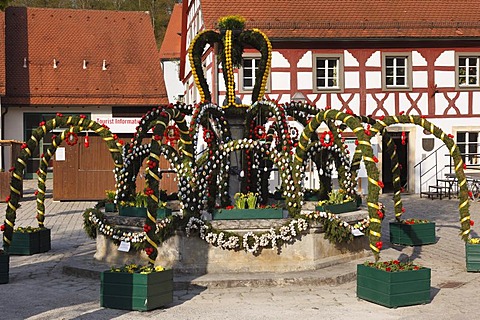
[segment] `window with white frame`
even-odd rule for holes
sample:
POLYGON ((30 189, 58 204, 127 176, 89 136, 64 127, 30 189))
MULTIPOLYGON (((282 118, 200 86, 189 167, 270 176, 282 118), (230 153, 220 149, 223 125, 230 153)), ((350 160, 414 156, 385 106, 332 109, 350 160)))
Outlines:
POLYGON ((478 152, 479 148, 479 136, 480 136, 478 131, 458 131, 456 135, 457 143, 463 162, 469 165, 475 164, 479 164, 479 156, 478 152))
POLYGON ((411 53, 383 53, 382 74, 382 84, 383 90, 402 90, 411 89, 412 80, 411 53))
MULTIPOLYGON (((261 57, 260 55, 254 55, 248 54, 243 56, 242 61, 242 66, 239 70, 239 74, 240 84, 239 92, 252 92, 255 85, 257 72, 259 68, 261 57)), ((269 84, 267 81, 267 86, 266 91, 269 92, 269 84)))
POLYGON ((313 59, 314 65, 313 76, 314 74, 313 84, 314 92, 331 91, 341 91, 343 88, 343 55, 314 55, 313 59))
POLYGON ((474 54, 465 55, 463 54, 457 54, 456 64, 457 80, 457 88, 461 89, 476 88, 480 87, 480 55, 474 54))

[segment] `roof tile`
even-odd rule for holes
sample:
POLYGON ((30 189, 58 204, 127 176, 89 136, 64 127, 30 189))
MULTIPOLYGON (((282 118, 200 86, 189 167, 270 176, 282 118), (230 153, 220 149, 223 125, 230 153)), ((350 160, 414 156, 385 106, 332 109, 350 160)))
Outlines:
POLYGON ((5 103, 14 104, 53 104, 108 105, 156 105, 168 102, 151 21, 149 14, 144 12, 134 12, 7 7, 6 12, 6 71, 7 83, 5 103), (53 68, 56 60, 57 67, 53 68))

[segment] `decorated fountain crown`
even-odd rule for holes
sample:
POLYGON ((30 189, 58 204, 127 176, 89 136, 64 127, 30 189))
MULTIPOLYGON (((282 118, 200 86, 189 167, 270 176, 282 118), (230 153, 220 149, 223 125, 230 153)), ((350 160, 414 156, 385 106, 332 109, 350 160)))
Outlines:
POLYGON ((202 55, 207 44, 213 45, 217 44, 218 49, 217 54, 222 65, 226 91, 226 104, 222 107, 227 108, 231 106, 240 107, 244 106, 235 102, 235 87, 234 68, 239 68, 242 64, 242 55, 246 44, 259 51, 261 55, 259 66, 255 76, 255 82, 252 94, 252 103, 262 99, 266 88, 271 62, 271 55, 272 47, 270 42, 266 35, 258 29, 244 30, 245 19, 238 16, 227 16, 219 19, 217 24, 220 31, 208 30, 198 33, 191 43, 189 50, 189 58, 195 83, 198 89, 201 99, 201 103, 211 101, 211 93, 204 74, 202 66, 202 55))

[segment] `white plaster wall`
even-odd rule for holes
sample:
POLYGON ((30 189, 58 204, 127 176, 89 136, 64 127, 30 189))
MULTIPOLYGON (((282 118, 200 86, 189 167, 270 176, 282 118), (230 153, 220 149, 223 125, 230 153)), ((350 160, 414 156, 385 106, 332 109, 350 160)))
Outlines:
POLYGON ((381 88, 381 72, 379 71, 367 71, 366 74, 366 87, 367 89, 376 88, 381 88))
POLYGON ((412 51, 412 65, 415 66, 427 66, 427 62, 423 56, 417 51, 412 51))
POLYGON ((455 72, 453 71, 440 71, 436 70, 435 73, 435 84, 439 87, 448 87, 450 88, 455 86, 455 72))
POLYGON ((311 51, 307 51, 302 58, 301 57, 298 63, 297 62, 297 67, 302 68, 313 68, 312 53, 311 51))
POLYGON ((298 89, 303 90, 312 90, 313 82, 313 78, 312 72, 298 72, 297 75, 297 85, 298 89))
MULTIPOLYGON (((400 108, 398 109, 406 111, 410 108, 411 108, 412 103, 408 100, 407 96, 408 94, 413 101, 414 101, 419 97, 420 93, 399 93, 399 98, 400 108)), ((417 103, 417 107, 421 110, 421 114, 428 114, 428 97, 426 94, 422 94, 422 95, 418 102, 417 103)), ((419 113, 414 109, 408 114, 415 115, 419 115, 419 113)))
POLYGON ((345 50, 344 53, 344 66, 347 67, 358 67, 359 65, 358 61, 356 59, 349 51, 345 50))
MULTIPOLYGON (((353 98, 352 99, 349 104, 349 106, 355 114, 359 114, 360 96, 359 94, 354 94, 353 98)), ((338 97, 338 95, 332 95, 331 98, 331 105, 332 109, 336 109, 338 110, 342 108, 342 103, 338 97)), ((347 94, 339 94, 344 101, 346 101, 350 98, 351 94, 349 93, 347 94)))
POLYGON ((290 102, 291 100, 291 95, 289 94, 282 94, 281 99, 280 97, 279 103, 283 103, 290 102))
POLYGON ((359 84, 359 72, 354 71, 352 72, 348 71, 350 72, 344 72, 344 74, 345 88, 352 89, 358 89, 360 85, 359 84))
POLYGON ((277 67, 284 67, 289 68, 290 66, 290 65, 287 59, 280 53, 276 51, 274 51, 273 50, 272 55, 271 65, 277 67))
POLYGON ((452 50, 447 50, 440 54, 438 58, 436 60, 434 64, 436 66, 454 66, 455 64, 455 52, 452 50))
POLYGON ((381 56, 380 51, 376 51, 370 56, 366 62, 366 66, 369 67, 381 67, 381 56))
POLYGON ((184 90, 183 83, 179 79, 179 60, 170 60, 168 61, 162 61, 162 65, 164 76, 164 80, 166 87, 167 94, 169 102, 173 103, 177 100, 179 95, 184 95, 184 90))
MULTIPOLYGON (((374 110, 377 108, 377 104, 378 104, 373 98, 371 94, 367 94, 366 97, 366 114, 373 114, 374 110)), ((386 94, 384 93, 379 93, 374 95, 379 100, 383 99, 383 96, 384 98, 386 94)), ((380 116, 383 115, 382 111, 378 112, 377 112, 376 116, 380 116)), ((388 109, 386 104, 384 104, 385 109, 389 110, 388 109)))
POLYGON ((271 89, 274 90, 290 90, 290 85, 291 87, 290 80, 290 73, 288 72, 272 72, 272 74, 270 78, 271 84, 271 89))
POLYGON ((474 115, 475 114, 480 114, 480 92, 473 92, 473 102, 472 100, 473 105, 472 107, 474 115))
MULTIPOLYGON (((320 94, 320 98, 319 99, 316 103, 316 105, 318 108, 322 108, 328 105, 326 103, 327 94, 320 94)), ((307 94, 308 99, 309 99, 312 101, 316 99, 318 94, 307 94)))
POLYGON ((413 80, 413 87, 416 88, 427 88, 428 86, 428 72, 426 71, 413 71, 413 76, 412 74, 413 80))

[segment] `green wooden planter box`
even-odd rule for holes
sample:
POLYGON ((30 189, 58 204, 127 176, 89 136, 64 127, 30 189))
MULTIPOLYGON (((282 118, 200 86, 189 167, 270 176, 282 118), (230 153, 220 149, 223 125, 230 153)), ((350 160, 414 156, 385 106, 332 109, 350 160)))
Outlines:
POLYGON ((105 212, 114 212, 118 211, 116 209, 116 205, 113 203, 105 203, 105 212))
POLYGON ((283 218, 283 208, 266 208, 264 209, 229 209, 231 210, 221 209, 215 210, 212 215, 213 220, 238 220, 261 219, 279 219, 283 218))
POLYGON ((0 284, 5 284, 9 282, 9 254, 5 253, 0 253, 0 284))
MULTIPOLYGON (((119 211, 119 215, 121 216, 136 217, 146 217, 147 215, 147 208, 143 207, 120 207, 119 211)), ((160 208, 158 209, 157 210, 157 218, 164 218, 172 215, 172 210, 169 208, 160 208)))
POLYGON ((164 218, 168 217, 172 215, 172 210, 169 208, 161 208, 157 209, 157 218, 164 218))
POLYGON ((359 264, 357 267, 357 297, 362 299, 382 305, 390 308, 395 307, 430 303, 431 274, 431 269, 427 268, 422 268, 418 270, 391 272, 385 271, 359 264))
POLYGON ((389 222, 390 232, 390 241, 392 244, 396 244, 414 246, 418 245, 431 244, 436 242, 435 227, 435 223, 433 222, 412 224, 412 225, 396 222, 389 222))
POLYGON ((129 310, 146 311, 158 308, 169 304, 173 302, 173 270, 166 270, 162 272, 154 272, 149 274, 113 272, 109 271, 105 271, 101 273, 100 306, 108 308, 129 310))
POLYGON ((480 244, 472 244, 466 243, 465 247, 466 251, 466 261, 467 271, 470 272, 480 272, 480 244))
POLYGON ((38 231, 32 232, 14 232, 12 238, 12 243, 8 250, 9 254, 14 255, 29 255, 46 252, 51 249, 51 234, 50 229, 45 228, 38 231))
POLYGON ((338 214, 343 213, 355 211, 357 210, 357 202, 355 201, 350 201, 345 203, 339 204, 328 205, 316 206, 316 210, 319 211, 328 211, 334 214, 338 214))

